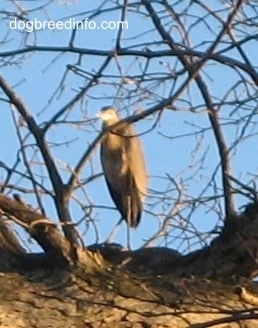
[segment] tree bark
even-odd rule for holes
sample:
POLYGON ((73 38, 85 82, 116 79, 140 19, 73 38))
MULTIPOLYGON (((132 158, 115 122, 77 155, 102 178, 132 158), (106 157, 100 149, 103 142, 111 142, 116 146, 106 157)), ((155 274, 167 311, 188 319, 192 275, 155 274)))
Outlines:
MULTIPOLYGON (((59 246, 68 249, 63 239, 57 238, 57 243, 50 243, 43 254, 27 254, 15 239, 11 240, 5 220, 2 217, 0 228, 1 255, 0 294, 0 327, 34 327, 39 328, 58 327, 180 327, 202 328, 207 327, 244 327, 257 327, 258 317, 258 286, 251 279, 257 273, 258 235, 258 204, 252 204, 240 215, 234 218, 234 224, 225 230, 207 247, 184 256, 174 250, 163 248, 147 248, 129 252, 118 245, 92 245, 86 249, 75 247, 72 258, 67 261, 68 252, 59 252, 59 246), (53 244, 57 250, 53 252, 53 244)), ((0 199, 0 208, 17 214, 17 203, 9 198, 9 205, 14 205, 13 209, 6 206, 7 197, 0 199)), ((40 223, 40 229, 48 234, 43 225, 49 225, 45 218, 32 226, 35 230, 40 223)), ((23 219, 27 220, 23 211, 23 219)), ((53 237, 53 230, 49 233, 53 237)))

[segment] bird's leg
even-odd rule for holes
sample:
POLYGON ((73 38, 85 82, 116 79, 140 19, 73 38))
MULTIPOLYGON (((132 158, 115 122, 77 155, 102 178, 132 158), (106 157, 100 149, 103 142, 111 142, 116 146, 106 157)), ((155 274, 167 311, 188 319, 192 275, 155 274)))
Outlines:
POLYGON ((127 197, 128 207, 128 218, 130 218, 129 221, 127 218, 127 223, 130 223, 126 225, 127 231, 127 246, 128 250, 131 250, 130 241, 130 232, 131 218, 132 217, 131 214, 131 198, 129 197, 127 197))
POLYGON ((112 242, 111 240, 114 236, 117 231, 118 228, 121 223, 122 223, 123 219, 122 216, 117 223, 108 236, 105 242, 103 243, 108 243, 112 242))
POLYGON ((131 236, 130 232, 130 228, 127 224, 126 226, 127 230, 127 246, 128 250, 131 250, 130 239, 130 234, 131 236))

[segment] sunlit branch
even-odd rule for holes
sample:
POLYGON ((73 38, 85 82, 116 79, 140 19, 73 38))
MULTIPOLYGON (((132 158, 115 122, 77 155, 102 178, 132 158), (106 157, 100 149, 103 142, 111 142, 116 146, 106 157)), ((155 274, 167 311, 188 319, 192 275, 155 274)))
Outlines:
MULTIPOLYGON (((0 74, 0 85, 12 104, 14 105, 24 120, 27 124, 30 131, 34 137, 45 161, 46 167, 55 192, 55 198, 54 198, 57 211, 58 212, 60 221, 65 222, 71 222, 71 219, 68 208, 68 200, 65 194, 64 186, 61 178, 55 165, 54 160, 52 156, 49 148, 43 136, 42 131, 38 126, 35 120, 26 107, 26 106, 11 87, 8 84, 0 74)), ((69 241, 73 244, 77 244, 77 234, 72 226, 68 226, 64 225, 63 229, 65 234, 69 241)))

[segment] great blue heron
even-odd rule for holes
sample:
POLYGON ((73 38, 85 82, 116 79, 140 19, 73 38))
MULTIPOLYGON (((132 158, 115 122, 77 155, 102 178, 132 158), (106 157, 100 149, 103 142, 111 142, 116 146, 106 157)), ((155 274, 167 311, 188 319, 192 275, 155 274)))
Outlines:
MULTIPOLYGON (((139 138, 137 137, 134 129, 131 124, 125 123, 119 127, 113 129, 105 134, 101 143, 101 161, 107 185, 112 198, 123 218, 127 223, 129 227, 137 227, 140 221, 142 209, 142 205, 147 191, 147 177, 143 155, 139 138)), ((120 118, 115 109, 111 107, 104 107, 97 116, 103 120, 102 130, 120 121, 120 118)))

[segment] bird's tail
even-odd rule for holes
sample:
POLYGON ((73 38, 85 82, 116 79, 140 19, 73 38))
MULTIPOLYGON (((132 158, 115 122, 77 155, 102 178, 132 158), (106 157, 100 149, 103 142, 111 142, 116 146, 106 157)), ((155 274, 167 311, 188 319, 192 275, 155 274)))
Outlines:
POLYGON ((131 228, 136 228, 138 225, 140 221, 142 209, 142 205, 141 200, 138 193, 131 194, 133 195, 128 196, 128 207, 127 216, 126 220, 128 224, 131 228))

